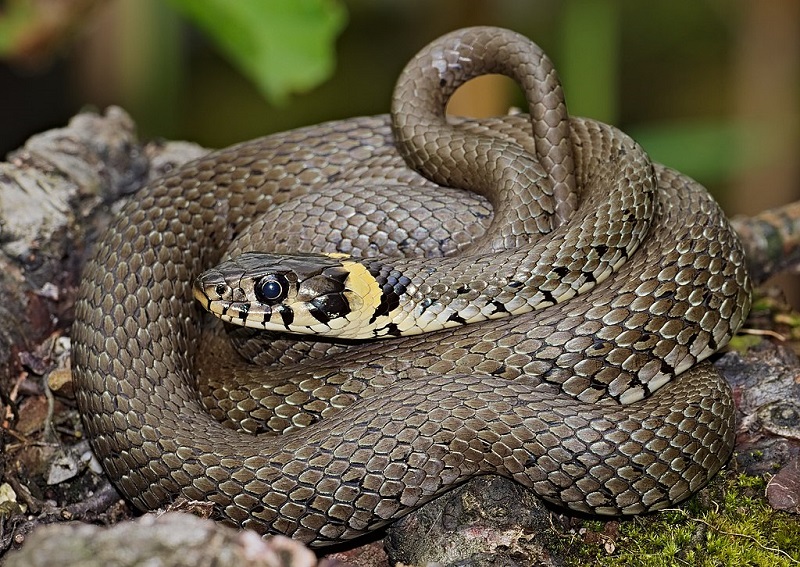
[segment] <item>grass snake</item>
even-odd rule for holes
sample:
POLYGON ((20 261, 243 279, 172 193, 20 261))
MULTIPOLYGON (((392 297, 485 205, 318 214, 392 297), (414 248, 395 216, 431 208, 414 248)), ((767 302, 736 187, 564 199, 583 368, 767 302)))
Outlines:
MULTIPOLYGON (((477 474, 499 474, 512 478, 558 506, 593 514, 637 514, 670 506, 704 485, 729 457, 734 442, 734 404, 725 381, 705 359, 727 343, 750 309, 750 284, 740 246, 720 209, 702 187, 679 173, 650 161, 638 145, 614 128, 592 120, 568 117, 556 71, 538 47, 522 36, 499 28, 468 28, 438 38, 409 63, 398 81, 390 115, 346 119, 265 137, 213 152, 149 184, 126 203, 98 244, 84 271, 73 329, 73 368, 79 407, 95 453, 120 491, 140 509, 155 509, 181 498, 213 502, 218 519, 263 533, 283 533, 320 547, 375 530, 477 474), (523 86, 529 113, 477 120, 444 118, 448 97, 464 81, 487 72, 508 74, 523 86), (284 310, 257 301, 275 287, 251 272, 257 254, 317 253, 295 261, 302 279, 324 273, 338 285, 335 298, 284 310), (211 284, 197 283, 205 303, 228 297, 228 319, 273 329, 259 332, 207 319, 193 298, 195 278, 224 260, 211 284), (280 330, 330 332, 342 316, 379 340, 291 337, 280 330), (307 257, 325 265, 305 273, 307 257)), ((291 271, 292 301, 299 293, 298 271, 291 271)))

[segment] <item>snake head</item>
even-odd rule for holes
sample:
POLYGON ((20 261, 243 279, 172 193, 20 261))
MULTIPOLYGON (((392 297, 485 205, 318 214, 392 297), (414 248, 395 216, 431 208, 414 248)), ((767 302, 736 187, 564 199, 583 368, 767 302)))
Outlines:
POLYGON ((274 331, 349 337, 366 301, 372 302, 370 286, 361 281, 357 263, 347 260, 348 256, 337 254, 307 254, 285 255, 249 252, 221 263, 196 278, 193 290, 195 298, 211 313, 227 322, 243 326, 274 331))

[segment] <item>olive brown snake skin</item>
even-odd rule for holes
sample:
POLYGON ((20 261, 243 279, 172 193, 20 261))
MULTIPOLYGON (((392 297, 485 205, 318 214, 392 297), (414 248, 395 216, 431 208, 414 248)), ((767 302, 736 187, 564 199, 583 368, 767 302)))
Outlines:
POLYGON ((650 161, 634 142, 608 125, 567 116, 557 77, 539 48, 520 35, 498 28, 472 28, 447 34, 424 49, 405 69, 395 93, 392 116, 353 118, 274 135, 208 154, 142 189, 120 210, 85 269, 73 329, 73 365, 78 403, 94 450, 119 490, 140 509, 154 509, 181 498, 212 502, 218 519, 263 533, 282 533, 317 546, 348 540, 383 526, 474 475, 498 474, 514 479, 551 503, 588 514, 636 514, 668 507, 704 485, 723 465, 733 448, 734 408, 729 387, 705 359, 727 343, 750 309, 750 284, 738 240, 712 198, 692 180, 650 161), (291 339, 238 328, 221 335, 193 297, 194 278, 226 258, 266 247, 268 252, 343 252, 411 270, 395 294, 418 297, 410 318, 431 309, 445 328, 434 332, 367 341, 291 339), (507 73, 523 85, 531 114, 447 123, 442 114, 450 93, 469 78, 491 72, 507 73), (253 354, 263 368, 243 359, 234 350, 253 354))

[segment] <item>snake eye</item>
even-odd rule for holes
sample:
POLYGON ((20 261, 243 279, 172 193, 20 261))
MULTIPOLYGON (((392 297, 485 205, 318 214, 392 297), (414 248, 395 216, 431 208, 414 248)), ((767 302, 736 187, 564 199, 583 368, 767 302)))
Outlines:
POLYGON ((285 276, 278 274, 270 274, 260 279, 254 286, 254 291, 257 299, 261 302, 270 305, 274 304, 285 298, 288 292, 289 283, 285 276))

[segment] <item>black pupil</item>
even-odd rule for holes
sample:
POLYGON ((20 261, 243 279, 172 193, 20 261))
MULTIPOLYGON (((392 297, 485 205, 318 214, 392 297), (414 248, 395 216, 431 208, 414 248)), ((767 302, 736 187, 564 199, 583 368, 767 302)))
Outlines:
POLYGON ((256 288, 257 295, 259 300, 265 302, 276 302, 284 297, 287 282, 284 277, 279 275, 268 276, 261 280, 256 288))

